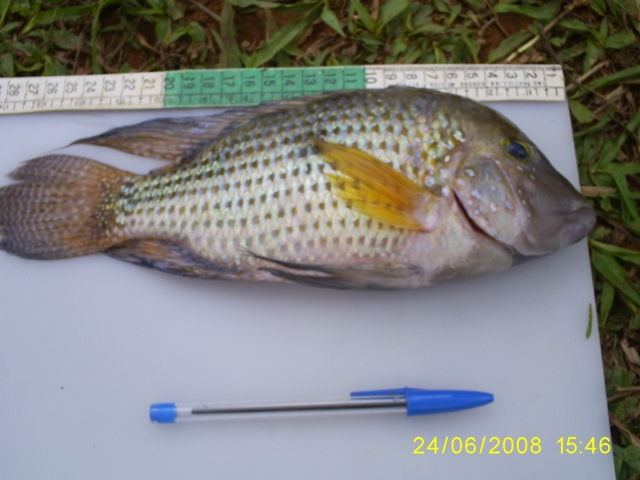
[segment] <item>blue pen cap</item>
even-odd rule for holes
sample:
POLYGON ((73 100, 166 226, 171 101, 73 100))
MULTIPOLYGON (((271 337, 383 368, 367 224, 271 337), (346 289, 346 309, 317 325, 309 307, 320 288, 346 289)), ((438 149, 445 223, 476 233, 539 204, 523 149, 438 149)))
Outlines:
POLYGON ((380 398, 389 397, 406 397, 407 416, 426 414, 442 413, 478 407, 493 402, 494 398, 492 394, 483 392, 455 390, 428 390, 405 387, 399 389, 379 390, 356 392, 351 393, 351 397, 376 397, 380 398))
POLYGON ((177 416, 177 411, 175 403, 159 403, 155 404, 152 404, 150 408, 150 418, 152 422, 163 423, 174 423, 177 416))
POLYGON ((478 407, 493 402, 494 398, 492 394, 488 393, 472 391, 440 390, 426 390, 406 388, 407 404, 407 416, 424 414, 441 413, 449 412, 478 407))

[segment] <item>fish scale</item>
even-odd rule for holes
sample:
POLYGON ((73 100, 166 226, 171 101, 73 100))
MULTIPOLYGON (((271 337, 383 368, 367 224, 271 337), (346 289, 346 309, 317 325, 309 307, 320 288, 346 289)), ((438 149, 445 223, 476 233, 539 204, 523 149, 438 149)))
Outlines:
POLYGON ((191 250, 206 258, 221 258, 237 267, 261 263, 254 257, 246 255, 245 249, 265 257, 275 257, 290 262, 334 262, 384 257, 396 261, 394 254, 407 240, 408 232, 377 222, 367 222, 367 218, 335 199, 331 192, 331 186, 323 173, 328 164, 315 151, 310 138, 318 138, 367 150, 401 171, 414 181, 420 181, 428 175, 428 167, 451 147, 457 130, 446 128, 446 117, 441 114, 433 136, 423 136, 418 127, 428 121, 425 115, 399 104, 379 103, 363 114, 362 98, 356 98, 336 116, 337 102, 313 104, 303 109, 302 115, 317 121, 298 122, 301 111, 287 112, 275 126, 273 114, 239 128, 211 145, 193 162, 161 177, 142 178, 124 192, 122 203, 137 206, 129 215, 119 218, 129 235, 187 241, 191 250), (430 162, 408 168, 400 151, 410 156, 416 143, 430 162), (151 190, 163 192, 156 198, 150 199, 140 193, 151 190), (387 121, 375 121, 381 117, 387 121))

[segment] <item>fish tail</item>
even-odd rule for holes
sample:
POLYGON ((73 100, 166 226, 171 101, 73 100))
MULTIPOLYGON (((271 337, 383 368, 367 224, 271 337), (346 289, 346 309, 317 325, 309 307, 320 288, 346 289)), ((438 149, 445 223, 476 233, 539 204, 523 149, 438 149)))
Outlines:
POLYGON ((19 182, 0 189, 0 249, 25 258, 46 259, 66 258, 101 252, 125 240, 122 229, 115 229, 117 214, 116 202, 123 184, 134 179, 135 175, 85 158, 62 155, 52 155, 31 160, 13 172, 10 177, 19 182))

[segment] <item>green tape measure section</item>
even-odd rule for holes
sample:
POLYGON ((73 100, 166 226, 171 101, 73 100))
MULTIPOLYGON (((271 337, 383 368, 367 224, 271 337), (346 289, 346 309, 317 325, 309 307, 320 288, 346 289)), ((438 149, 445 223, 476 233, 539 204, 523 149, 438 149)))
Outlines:
POLYGON ((164 94, 164 107, 239 106, 246 106, 336 90, 362 89, 366 87, 365 67, 357 66, 345 67, 257 69, 191 70, 168 72, 165 77, 164 94))

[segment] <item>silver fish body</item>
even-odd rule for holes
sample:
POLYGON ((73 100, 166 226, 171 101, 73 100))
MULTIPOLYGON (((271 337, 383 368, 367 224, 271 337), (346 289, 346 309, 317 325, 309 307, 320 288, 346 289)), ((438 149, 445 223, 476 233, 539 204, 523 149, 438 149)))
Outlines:
POLYGON ((85 159, 46 157, 31 161, 13 174, 21 183, 0 189, 0 248, 32 258, 59 258, 102 251, 121 259, 188 276, 263 281, 287 281, 337 288, 408 288, 483 275, 509 268, 517 257, 545 254, 584 237, 595 221, 593 210, 516 126, 491 109, 464 98, 422 89, 392 88, 387 90, 342 92, 227 113, 218 119, 196 118, 175 123, 159 120, 115 131, 86 141, 152 156, 183 157, 170 166, 138 177, 85 159), (41 202, 53 190, 56 198, 85 198, 86 211, 71 215, 59 225, 68 234, 50 234, 54 220, 43 218, 41 202), (85 226, 83 231, 70 239, 66 223, 85 226), (78 192, 78 169, 91 181, 78 192), (48 226, 34 229, 34 220, 48 226))

